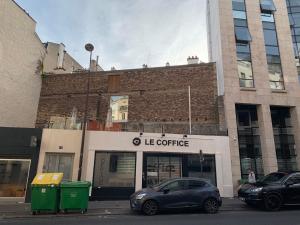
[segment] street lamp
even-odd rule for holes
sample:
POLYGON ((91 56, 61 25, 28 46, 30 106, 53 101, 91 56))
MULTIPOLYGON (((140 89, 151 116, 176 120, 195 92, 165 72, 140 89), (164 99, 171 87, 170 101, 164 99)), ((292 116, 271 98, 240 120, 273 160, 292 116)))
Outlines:
POLYGON ((94 49, 94 46, 91 44, 89 43, 85 45, 85 49, 89 52, 90 52, 90 58, 88 74, 87 86, 86 97, 85 106, 83 123, 82 130, 81 148, 80 151, 79 167, 78 174, 78 180, 81 180, 82 168, 83 159, 84 145, 85 135, 86 127, 86 123, 88 111, 88 105, 90 86, 90 77, 91 69, 92 53, 94 49))

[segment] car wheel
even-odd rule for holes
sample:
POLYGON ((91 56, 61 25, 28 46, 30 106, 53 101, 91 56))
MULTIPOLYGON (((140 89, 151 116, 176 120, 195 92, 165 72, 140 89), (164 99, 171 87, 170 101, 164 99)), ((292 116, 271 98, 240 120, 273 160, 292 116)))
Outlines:
POLYGON ((271 194, 272 195, 267 195, 264 199, 264 205, 266 210, 271 211, 276 211, 280 209, 282 205, 282 201, 280 196, 279 195, 271 194))
POLYGON ((143 205, 142 210, 142 212, 146 215, 147 215, 151 216, 157 214, 158 210, 158 205, 155 201, 151 200, 146 201, 143 205))
POLYGON ((204 203, 203 207, 205 212, 210 214, 214 214, 218 212, 219 208, 219 205, 217 200, 212 198, 208 199, 204 202, 204 203))

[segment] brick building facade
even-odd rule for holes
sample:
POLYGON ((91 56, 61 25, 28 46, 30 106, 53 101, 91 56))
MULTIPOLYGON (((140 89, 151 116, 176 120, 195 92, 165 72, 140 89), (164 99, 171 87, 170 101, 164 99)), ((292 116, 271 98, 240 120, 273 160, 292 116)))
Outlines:
MULTIPOLYGON (((94 121, 105 124, 111 96, 128 96, 128 121, 122 124, 122 129, 128 131, 160 132, 171 133, 188 133, 189 109, 188 86, 191 86, 192 134, 224 134, 224 119, 222 99, 218 97, 217 92, 216 69, 214 63, 204 63, 200 64, 166 67, 136 69, 95 72, 91 73, 91 81, 88 112, 88 119, 94 121)), ((72 110, 76 107, 79 120, 81 119, 84 111, 88 76, 85 72, 84 73, 63 74, 47 76, 43 79, 36 126, 39 127, 48 127, 51 116, 71 116, 72 110)))

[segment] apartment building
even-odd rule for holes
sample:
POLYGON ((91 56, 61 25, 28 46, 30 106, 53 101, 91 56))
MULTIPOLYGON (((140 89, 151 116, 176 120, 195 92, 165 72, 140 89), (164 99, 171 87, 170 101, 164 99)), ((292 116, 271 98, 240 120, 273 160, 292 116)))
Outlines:
POLYGON ((38 102, 41 86, 41 77, 38 68, 38 63, 43 57, 45 53, 45 49, 41 41, 35 31, 36 25, 36 21, 17 4, 11 0, 0 1, 0 74, 1 78, 0 87, 0 127, 34 127, 37 112, 38 102))
POLYGON ((232 172, 233 176, 233 184, 236 188, 241 179, 246 179, 249 169, 253 170, 258 177, 277 170, 297 170, 300 165, 300 88, 299 84, 292 38, 297 38, 297 34, 292 36, 289 19, 289 15, 297 20, 295 9, 299 5, 299 1, 267 0, 207 0, 208 39, 210 60, 216 62, 218 81, 218 95, 224 96, 225 116, 230 141, 232 172))
POLYGON ((65 50, 64 44, 60 44, 49 42, 43 44, 36 32, 36 21, 22 8, 14 0, 4 0, 0 2, 0 74, 1 78, 0 87, 0 127, 25 127, 30 128, 34 127, 37 114, 37 110, 41 87, 42 79, 42 75, 48 73, 54 74, 69 73, 83 70, 82 66, 71 56, 65 50))
POLYGON ((59 43, 47 42, 43 44, 46 50, 46 53, 41 63, 42 63, 43 67, 42 69, 42 73, 51 74, 57 74, 70 73, 83 70, 83 67, 67 52, 64 43, 59 43))

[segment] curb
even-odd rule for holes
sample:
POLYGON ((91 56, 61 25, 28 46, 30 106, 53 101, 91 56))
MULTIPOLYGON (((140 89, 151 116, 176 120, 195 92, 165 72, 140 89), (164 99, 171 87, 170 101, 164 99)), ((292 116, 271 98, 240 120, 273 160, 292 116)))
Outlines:
MULTIPOLYGON (((65 217, 72 217, 77 216, 75 217, 95 216, 99 216, 120 215, 135 215, 138 213, 133 212, 129 209, 124 210, 120 210, 120 208, 112 208, 108 209, 103 209, 103 211, 96 211, 92 209, 90 210, 86 213, 85 214, 77 213, 61 214, 63 213, 53 214, 46 214, 34 215, 28 214, 18 215, 14 215, 8 216, 10 215, 4 215, 0 216, 0 220, 3 219, 20 219, 39 218, 37 219, 45 218, 49 218, 58 217, 56 218, 65 217), (116 211, 114 213, 114 210, 118 210, 116 211)), ((220 208, 219 212, 236 212, 245 211, 249 211, 252 209, 248 208, 241 207, 239 208, 220 208)))

